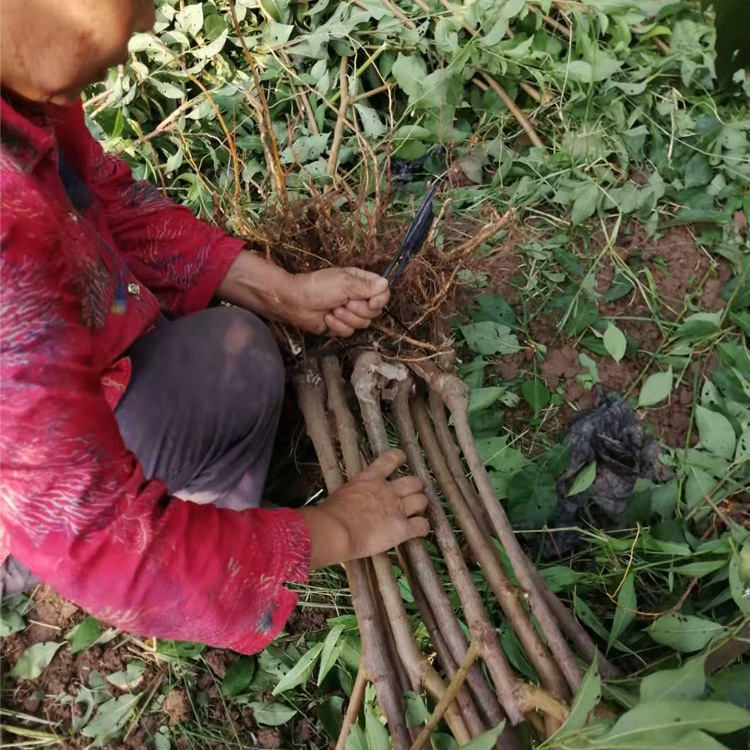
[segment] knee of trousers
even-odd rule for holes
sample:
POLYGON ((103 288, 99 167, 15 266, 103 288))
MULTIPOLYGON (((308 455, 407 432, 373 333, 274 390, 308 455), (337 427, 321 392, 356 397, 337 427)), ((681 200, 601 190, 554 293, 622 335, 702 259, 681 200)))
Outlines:
POLYGON ((223 346, 230 390, 237 390, 238 404, 247 403, 257 416, 258 406, 265 412, 276 413, 280 408, 284 397, 285 385, 285 369, 279 349, 268 326, 254 314, 238 308, 226 308, 226 325, 223 335, 223 346))

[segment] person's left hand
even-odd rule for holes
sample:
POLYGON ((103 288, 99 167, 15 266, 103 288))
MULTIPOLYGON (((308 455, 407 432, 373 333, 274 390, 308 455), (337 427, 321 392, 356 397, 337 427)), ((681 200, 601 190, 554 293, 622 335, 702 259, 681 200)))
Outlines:
POLYGON ((355 268, 332 268, 294 276, 290 295, 287 299, 281 316, 292 324, 303 330, 318 334, 328 332, 331 336, 350 337, 356 330, 367 328, 373 319, 381 314, 390 297, 388 282, 385 278, 374 273, 355 268))

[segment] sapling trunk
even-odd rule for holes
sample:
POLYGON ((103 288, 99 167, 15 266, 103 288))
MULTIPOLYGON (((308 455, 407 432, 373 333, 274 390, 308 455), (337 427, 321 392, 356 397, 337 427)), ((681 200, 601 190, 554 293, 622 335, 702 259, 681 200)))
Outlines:
MULTIPOLYGON (((453 479, 486 538, 492 539, 486 530, 490 528, 489 519, 476 493, 466 475, 460 457, 460 452, 453 439, 445 413, 445 405, 436 390, 430 390, 429 405, 437 439, 453 479)), ((537 570, 532 567, 532 572, 551 610, 564 633, 579 651, 589 665, 597 654, 600 673, 605 677, 617 677, 621 671, 605 658, 598 649, 592 638, 554 592, 550 589, 537 570)))
MULTIPOLYGON (((386 555, 376 555, 372 560, 383 598, 390 620, 401 658, 412 680, 415 692, 422 686, 438 701, 445 694, 445 685, 439 675, 420 652, 412 633, 400 595, 390 561, 386 555)), ((371 447, 375 455, 380 456, 389 449, 380 403, 380 396, 374 383, 374 372, 372 368, 372 357, 379 359, 373 352, 363 352, 356 359, 352 381, 360 404, 361 414, 371 447)), ((458 742, 468 741, 468 731, 458 708, 454 701, 446 712, 446 721, 458 742), (459 734, 467 739, 460 739, 459 734)), ((415 564, 414 558, 409 555, 410 562, 431 604, 433 591, 428 588, 420 575, 420 566, 415 564)), ((424 552, 421 543, 415 540, 404 545, 408 554, 415 544, 424 552)), ((437 618, 437 612, 434 606, 433 611, 437 618)), ((431 568, 431 562, 427 556, 427 561, 431 568)))
MULTIPOLYGON (((407 750, 411 742, 404 719, 405 711, 403 695, 395 683, 395 670, 388 653, 385 636, 379 627, 376 606, 368 581, 364 561, 356 560, 346 564, 346 571, 355 611, 362 635, 363 649, 362 658, 368 678, 373 682, 382 711, 388 722, 390 732, 395 750, 407 750)), ((306 423, 308 433, 312 441, 324 472, 324 478, 329 492, 335 491, 343 482, 324 406, 324 387, 319 374, 313 368, 296 380, 300 407, 306 423)))
POLYGON ((408 379, 397 384, 397 393, 393 403, 393 415, 402 445, 408 457, 412 470, 423 480, 429 504, 430 518, 436 538, 463 606, 469 628, 482 656, 486 663, 502 706, 513 724, 523 722, 523 713, 514 695, 515 676, 498 642, 495 629, 487 617, 480 595, 474 585, 455 536, 432 484, 418 444, 409 412, 408 398, 411 385, 408 379))
POLYGON ((443 373, 427 359, 409 363, 413 370, 438 392, 452 415, 457 438, 478 489, 482 501, 495 533, 507 553, 518 581, 528 596, 530 606, 548 643, 549 647, 573 692, 577 691, 581 681, 581 673, 575 658, 562 633, 532 572, 532 566, 519 544, 502 506, 498 501, 492 483, 479 454, 468 420, 468 388, 458 377, 443 373))
POLYGON ((411 412, 430 467, 446 499, 496 598, 533 665, 536 669, 545 688, 560 698, 569 698, 568 686, 562 673, 536 631, 516 589, 508 577, 487 537, 481 529, 467 505, 449 470, 444 456, 439 446, 423 399, 417 398, 411 401, 411 412))
MULTIPOLYGON (((357 471, 362 469, 362 463, 359 445, 359 436, 354 418, 348 405, 345 394, 345 386, 338 357, 328 355, 322 359, 321 365, 327 385, 329 409, 335 419, 339 436, 340 447, 347 466, 355 467, 357 471)), ((498 722, 500 714, 499 704, 486 684, 480 670, 476 667, 471 676, 471 681, 481 698, 480 703, 485 708, 490 721, 498 722)), ((476 713, 461 694, 459 702, 459 706, 469 729, 473 735, 485 728, 476 713)), ((420 608, 424 619, 434 618, 429 604, 425 598, 424 603, 420 608)), ((455 630, 462 641, 464 652, 467 643, 457 622, 455 630)), ((415 597, 423 595, 421 587, 417 590, 418 584, 415 579, 414 585, 415 597)), ((397 668, 403 671, 403 663, 396 657, 397 668)), ((453 616, 449 603, 443 592, 445 605, 453 616)), ((409 570, 404 559, 405 572, 413 575, 413 571, 409 570)), ((444 651, 441 660, 445 664, 445 658, 448 652, 444 651)), ((437 632, 436 624, 431 636, 437 632)))
MULTIPOLYGON (((419 610, 420 616, 432 643, 439 661, 447 677, 452 680, 457 670, 457 665, 439 629, 427 599, 412 571, 408 562, 400 550, 397 550, 399 563, 407 579, 415 602, 419 610)), ((462 685, 454 696, 466 724, 473 737, 477 736, 488 728, 480 716, 471 694, 466 686, 462 685)), ((483 680, 481 673, 477 676, 483 680)))

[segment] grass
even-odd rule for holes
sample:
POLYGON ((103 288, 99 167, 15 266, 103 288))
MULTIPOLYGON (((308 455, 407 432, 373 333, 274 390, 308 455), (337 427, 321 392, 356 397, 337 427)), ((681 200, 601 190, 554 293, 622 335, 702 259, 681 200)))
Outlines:
MULTIPOLYGON (((605 684, 604 697, 613 714, 649 709, 649 675, 668 675, 706 658, 750 619, 750 497, 750 361, 746 346, 750 323, 748 84, 744 77, 719 87, 713 74, 713 28, 694 3, 550 3, 399 4, 398 12, 376 3, 237 3, 239 21, 264 87, 290 200, 347 185, 372 197, 379 173, 403 175, 392 196, 394 214, 406 215, 430 178, 441 177, 453 224, 513 205, 519 218, 511 236, 514 261, 488 274, 479 267, 460 279, 481 301, 461 311, 454 327, 463 376, 484 406, 471 415, 500 496, 548 580, 628 676, 605 684), (571 531, 552 528, 557 502, 553 487, 541 480, 573 414, 591 404, 595 386, 622 393, 660 441, 673 477, 663 485, 640 479, 626 515, 616 529, 576 520, 579 544, 560 559, 544 559, 541 544, 571 531), (338 117, 340 56, 347 55, 352 97, 386 87, 348 111, 335 165, 330 158, 338 117), (531 148, 521 122, 502 104, 483 74, 502 86, 525 114, 544 146, 531 148)), ((328 747, 336 738, 359 659, 359 638, 342 570, 323 570, 299 589, 302 615, 270 649, 252 658, 144 641, 94 628, 80 654, 92 654, 94 668, 50 693, 52 662, 38 679, 5 682, 3 723, 9 747, 44 747, 64 739, 76 748, 95 742, 120 747, 328 747), (137 658, 145 664, 143 683, 124 692, 106 680, 137 658), (327 644, 296 680, 288 676, 317 644, 327 644), (110 652, 119 656, 118 669, 107 666, 110 652), (272 695, 284 678, 290 687, 272 695)), ((252 74, 237 43, 228 2, 184 3, 160 1, 156 38, 137 37, 131 62, 90 93, 87 109, 94 131, 129 160, 138 175, 163 185, 169 196, 238 232, 263 214, 265 203, 280 200, 252 100, 252 74)), ((750 709, 748 656, 715 670, 685 698, 750 709)), ((30 631, 34 602, 21 597, 3 608, 4 660, 13 664, 30 631)), ((382 750, 374 697, 369 689, 360 726, 349 742, 350 750, 382 750)), ((515 670, 533 680, 535 675, 496 606, 489 603, 504 649, 515 670)), ((592 733, 613 730, 604 718, 554 746, 599 747, 592 733)), ((405 582, 400 581, 421 645, 430 648, 405 582)), ((718 738, 725 747, 747 747, 741 731, 718 738)), ((415 720, 424 714, 423 698, 412 696, 408 705, 415 720)), ((689 747, 695 739, 672 733, 664 742, 689 747)), ((449 750, 452 740, 440 732, 434 746, 449 750)), ((75 618, 48 638, 59 641, 75 618)), ((474 579, 490 600, 479 569, 474 579)))

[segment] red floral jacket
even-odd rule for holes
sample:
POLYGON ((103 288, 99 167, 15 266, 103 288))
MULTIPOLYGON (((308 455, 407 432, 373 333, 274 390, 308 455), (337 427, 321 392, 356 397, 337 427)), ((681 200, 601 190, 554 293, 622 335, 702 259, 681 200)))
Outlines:
POLYGON ((197 220, 189 211, 166 200, 152 185, 134 181, 126 164, 104 152, 85 127, 82 107, 32 107, 1 101, 0 119, 0 562, 11 554, 61 594, 108 623, 137 634, 203 642, 248 653, 263 649, 283 626, 297 599, 283 584, 306 579, 309 563, 309 535, 300 515, 293 511, 257 509, 240 513, 169 498, 161 480, 146 481, 141 466, 123 442, 112 412, 130 377, 126 349, 153 326, 161 311, 172 318, 205 308, 243 243, 197 220))

